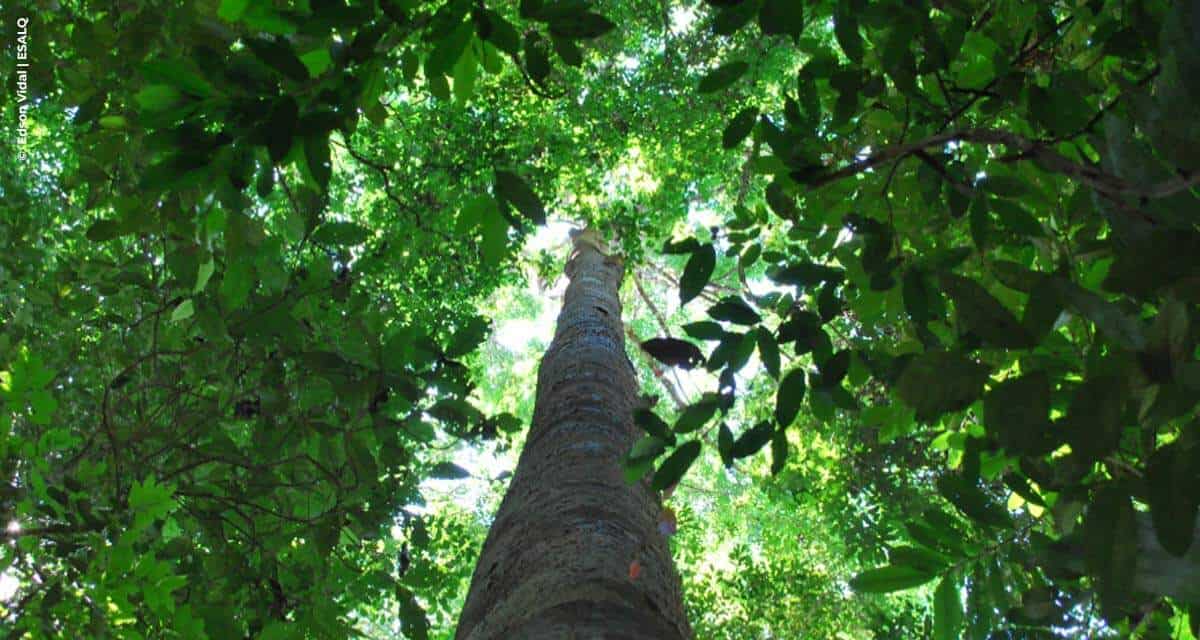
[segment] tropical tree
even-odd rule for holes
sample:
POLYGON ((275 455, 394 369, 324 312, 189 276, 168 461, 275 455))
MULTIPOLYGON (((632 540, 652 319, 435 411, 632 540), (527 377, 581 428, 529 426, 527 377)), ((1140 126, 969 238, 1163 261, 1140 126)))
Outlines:
MULTIPOLYGON (((517 0, 206 0, 202 2, 33 0, 0 6, 13 58, 6 58, 4 165, 0 165, 0 412, 1 627, 13 637, 451 637, 501 489, 507 451, 540 450, 521 425, 550 426, 532 392, 532 358, 498 348, 494 330, 550 305, 562 256, 538 243, 566 220, 613 237, 627 267, 611 354, 627 337, 636 378, 657 401, 613 418, 636 427, 620 454, 640 540, 669 534, 692 625, 701 637, 1043 637, 1080 636, 1186 637, 1200 619, 1198 307, 1199 9, 1194 1, 836 0, 517 0), (473 487, 469 505, 437 499, 431 482, 473 487), (653 491, 678 486, 662 508, 653 491)), ((623 594, 665 588, 666 545, 653 558, 604 557, 623 594)), ((522 488, 555 464, 536 456, 522 462, 522 488)), ((550 585, 554 571, 540 566, 505 584, 550 585)), ((490 609, 488 588, 477 583, 468 612, 490 609)), ((488 555, 518 554, 497 530, 488 555)), ((535 507, 512 496, 504 509, 535 507)))
POLYGON ((699 451, 699 442, 680 450, 654 481, 626 482, 619 460, 633 447, 634 455, 653 455, 634 446, 633 411, 639 401, 633 367, 625 354, 621 306, 617 292, 624 271, 620 257, 607 255, 598 233, 589 229, 575 235, 573 252, 566 268, 569 281, 554 338, 541 363, 533 422, 513 478, 483 547, 457 630, 457 639, 618 635, 631 638, 691 638, 683 608, 679 581, 660 525, 664 513, 656 491, 669 488, 671 468, 684 468, 699 451))

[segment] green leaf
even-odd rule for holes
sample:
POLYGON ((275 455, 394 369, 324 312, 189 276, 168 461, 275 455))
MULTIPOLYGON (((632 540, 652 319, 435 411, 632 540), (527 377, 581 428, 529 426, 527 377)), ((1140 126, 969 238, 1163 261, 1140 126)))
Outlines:
POLYGON ((640 347, 657 360, 667 366, 691 369, 704 363, 705 359, 699 348, 688 342, 673 338, 655 338, 641 343, 640 347))
POLYGON ((885 566, 860 573, 849 581, 851 588, 861 593, 886 593, 913 588, 926 583, 934 578, 935 574, 930 573, 905 566, 885 566))
POLYGON ((758 119, 759 111, 757 107, 749 107, 742 110, 731 119, 723 131, 722 136, 722 146, 726 149, 731 149, 739 145, 750 133, 758 119))
POLYGON ((734 439, 731 431, 726 423, 722 422, 720 425, 718 435, 718 449, 722 462, 727 468, 732 466, 733 462, 732 452, 734 439))
POLYGON ((680 306, 684 305, 699 295, 707 285, 715 268, 716 257, 714 246, 710 243, 705 243, 694 250, 685 267, 680 280, 680 306))
POLYGON ((27 393, 27 397, 30 405, 31 413, 31 420, 34 424, 43 425, 48 425, 51 421, 58 407, 58 402, 48 390, 42 389, 35 389, 27 393))
POLYGON ((731 458, 738 459, 747 457, 756 453, 771 440, 776 430, 774 425, 769 421, 761 421, 738 437, 731 447, 731 458))
POLYGON ((1043 448, 1048 442, 1050 399, 1049 377, 1043 372, 1032 372, 1022 376, 1007 379, 993 387, 984 397, 984 424, 989 432, 998 438, 1002 445, 1016 453, 1029 454, 1044 453, 1043 448))
POLYGON ((404 585, 396 584, 396 598, 399 605, 399 618, 402 630, 406 638, 413 640, 428 640, 430 624, 425 611, 417 601, 414 594, 404 585))
POLYGON ((761 321, 761 316, 741 299, 735 296, 728 296, 709 308, 708 315, 716 320, 725 321, 737 324, 748 325, 756 324, 761 321))
POLYGON ((119 221, 113 220, 99 220, 90 225, 85 234, 85 237, 92 242, 104 242, 115 238, 121 236, 121 227, 119 221))
POLYGON ((913 268, 906 271, 902 278, 902 295, 905 309, 914 323, 924 325, 935 318, 930 311, 930 299, 933 294, 927 285, 925 275, 921 270, 913 268))
POLYGON ((962 513, 976 522, 992 527, 1005 528, 1013 526, 1011 518, 1005 509, 994 502, 970 480, 957 474, 947 474, 938 478, 936 483, 939 493, 949 501, 962 513))
POLYGON ((806 390, 805 374, 802 368, 794 368, 787 373, 780 382, 776 395, 775 416, 776 421, 782 429, 790 426, 794 421, 800 409, 806 390))
POLYGON ((675 485, 693 463, 700 453, 701 445, 699 441, 693 440, 680 445, 671 455, 666 458, 662 464, 655 472, 651 482, 651 489, 658 491, 664 490, 671 486, 675 485))
POLYGON ((1038 237, 1046 235, 1041 225, 1033 215, 1023 207, 1013 201, 1002 199, 996 199, 991 202, 991 209, 996 215, 1002 227, 1018 235, 1026 237, 1038 237))
POLYGON ((634 419, 636 424, 649 434, 670 442, 673 442, 674 437, 670 430, 670 428, 659 416, 649 409, 640 408, 634 411, 634 419))
POLYGON ((730 36, 754 19, 759 10, 759 3, 752 0, 747 0, 738 3, 720 7, 718 12, 713 22, 713 31, 718 35, 730 36))
POLYGON ((304 143, 305 158, 310 172, 322 191, 328 188, 332 170, 328 132, 318 134, 305 136, 304 143))
POLYGON ((628 462, 632 465, 656 458, 665 451, 666 443, 663 439, 651 435, 647 435, 637 441, 628 454, 628 462))
POLYGON ((1149 507, 1157 537, 1162 547, 1175 556, 1183 557, 1195 543, 1194 536, 1197 514, 1200 510, 1200 438, 1194 434, 1198 423, 1191 423, 1189 434, 1156 450, 1150 458, 1146 474, 1149 507))
POLYGON ((1129 585, 1133 584, 1138 561, 1137 539, 1138 535, 1134 509, 1127 494, 1118 487, 1106 487, 1097 491, 1087 512, 1084 524, 1084 539, 1085 565, 1097 583, 1102 610, 1108 619, 1120 618, 1131 594, 1129 585))
POLYGON ((785 429, 777 429, 772 436, 772 460, 771 471, 772 475, 777 475, 785 468, 788 455, 789 445, 785 429))
POLYGON ((172 496, 175 490, 173 486, 158 484, 156 480, 152 475, 148 475, 142 482, 135 481, 130 488, 128 496, 129 507, 133 510, 135 517, 134 530, 142 530, 156 520, 163 518, 176 509, 178 505, 172 496))
POLYGON ((545 224, 545 212, 542 202, 524 180, 514 172, 496 169, 495 173, 496 179, 495 185, 496 195, 503 201, 510 203, 523 215, 537 225, 545 224))
POLYGON ((1121 375, 1106 374, 1090 376, 1074 392, 1066 415, 1063 419, 1064 429, 1074 451, 1081 456, 1094 460, 1105 456, 1119 445, 1123 426, 1122 417, 1129 386, 1121 375))
POLYGON ((803 9, 803 3, 799 0, 764 0, 758 16, 760 28, 765 35, 789 35, 797 42, 804 28, 803 9))
POLYGON ((726 333, 719 323, 710 321, 699 321, 683 325, 682 330, 694 339, 710 341, 723 339, 726 333))
POLYGON ((180 303, 172 312, 170 318, 170 322, 180 322, 192 317, 194 314, 194 303, 192 299, 188 298, 180 303))
POLYGON ((889 562, 893 565, 910 567, 927 573, 940 573, 947 567, 948 559, 938 551, 920 547, 906 546, 898 546, 891 549, 888 555, 889 562))
POLYGON ((477 25, 477 34, 482 38, 493 44, 496 48, 513 57, 518 56, 521 49, 520 36, 514 26, 502 16, 493 10, 487 9, 481 14, 487 26, 477 25))
POLYGON ((743 61, 733 61, 723 65, 705 75, 699 82, 698 91, 703 94, 720 91, 731 86, 749 70, 749 64, 743 61))
POLYGON ((143 87, 135 96, 135 100, 141 110, 152 112, 160 112, 165 111, 175 106, 181 101, 183 96, 174 86, 167 84, 153 84, 143 87))
POLYGON ((282 40, 268 40, 260 38, 251 38, 245 41, 247 47, 262 61, 285 77, 300 83, 307 82, 310 76, 307 68, 287 42, 282 40))
POLYGON ((453 91, 455 99, 458 104, 463 104, 473 95, 478 69, 477 59, 471 48, 467 47, 452 68, 453 86, 453 91))
POLYGON ((714 394, 706 394, 691 404, 682 411, 674 427, 675 433, 688 433, 699 429, 711 419, 719 406, 714 394))
POLYGON ((1142 351, 1146 346, 1146 340, 1141 321, 1126 314, 1115 304, 1106 300, 1097 294, 1063 278, 1052 279, 1054 289, 1064 303, 1073 308, 1095 325, 1113 344, 1132 351, 1142 351))
POLYGON ((318 48, 301 55, 300 59, 307 69, 311 78, 315 78, 321 75, 332 66, 333 62, 330 52, 327 48, 318 48))
POLYGON ((494 198, 488 198, 480 210, 481 241, 480 248, 485 266, 494 267, 502 262, 508 246, 508 233, 510 225, 507 219, 502 215, 494 198))
POLYGON ((946 413, 967 408, 982 394, 984 384, 988 377, 989 369, 987 365, 970 360, 960 353, 943 351, 932 351, 915 356, 902 371, 895 390, 904 402, 914 409, 919 420, 931 421, 946 413))
POLYGON ((225 21, 232 22, 238 21, 246 11, 250 3, 250 0, 221 0, 217 13, 218 17, 225 21))
POLYGON ((808 261, 799 261, 780 267, 770 267, 767 272, 768 277, 777 283, 802 287, 807 287, 824 282, 840 282, 844 277, 844 271, 838 268, 822 265, 808 261))
POLYGON ((152 84, 167 84, 175 87, 181 91, 197 97, 204 98, 212 96, 215 91, 214 87, 202 76, 195 71, 195 65, 189 60, 178 58, 155 58, 141 64, 141 71, 146 80, 152 84))
POLYGON ((958 640, 962 630, 964 619, 964 610, 960 592, 960 586, 957 574, 952 571, 943 577, 936 589, 934 595, 934 639, 939 640, 958 640))
POLYGON ((455 463, 447 461, 436 463, 429 472, 429 478, 449 480, 457 480, 471 477, 470 472, 455 463))
POLYGON ((327 244, 349 246, 364 244, 371 235, 370 230, 358 224, 350 222, 335 222, 326 223, 317 228, 312 235, 312 240, 320 244, 327 244))
POLYGON ((550 21, 549 26, 551 33, 564 38, 575 39, 591 39, 600 37, 614 29, 616 25, 609 20, 603 15, 589 11, 577 11, 556 17, 550 21))
POLYGON ((551 40, 553 47, 563 62, 572 67, 580 67, 583 63, 583 51, 573 40, 555 35, 551 35, 551 40))
POLYGON ((756 338, 759 355, 764 367, 770 376, 777 379, 779 378, 781 362, 780 352, 778 344, 775 338, 769 330, 761 326, 756 330, 756 338))
POLYGON ((535 32, 531 32, 526 35, 524 42, 525 65, 530 76, 536 83, 541 84, 549 75, 551 68, 548 54, 541 44, 542 40, 535 32))
POLYGON ((970 330, 991 345, 1008 348, 1024 348, 1033 346, 1033 338, 1015 316, 985 289, 973 280, 952 274, 942 274, 940 280, 942 287, 955 304, 959 319, 963 321, 970 330))
POLYGON ((857 20, 854 16, 855 9, 849 0, 840 0, 834 9, 834 30, 836 39, 847 58, 856 64, 861 64, 863 55, 863 41, 859 31, 859 25, 857 20))

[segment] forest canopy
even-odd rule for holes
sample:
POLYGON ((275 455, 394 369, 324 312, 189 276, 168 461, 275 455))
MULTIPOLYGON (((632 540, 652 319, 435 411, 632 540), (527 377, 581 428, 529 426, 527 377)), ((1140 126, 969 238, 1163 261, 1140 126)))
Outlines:
POLYGON ((532 421, 537 362, 553 335, 571 229, 593 228, 624 258, 624 332, 646 402, 634 414, 639 440, 622 462, 626 478, 663 493, 661 524, 682 577, 686 609, 696 638, 1200 638, 1200 3, 1193 0, 593 0, 21 0, 0 5, 5 51, 0 216, 0 631, 9 638, 452 639, 477 557, 532 421))

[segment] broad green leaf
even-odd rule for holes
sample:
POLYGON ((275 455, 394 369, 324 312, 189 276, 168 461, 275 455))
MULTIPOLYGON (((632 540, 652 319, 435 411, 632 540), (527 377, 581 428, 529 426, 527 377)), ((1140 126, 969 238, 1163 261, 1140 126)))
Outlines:
POLYGON ((218 17, 225 21, 232 22, 238 21, 246 11, 250 3, 250 0, 221 0, 217 13, 218 17))
POLYGON ((907 546, 892 547, 888 555, 889 562, 895 566, 904 566, 913 568, 923 572, 934 573, 942 573, 949 561, 946 557, 937 551, 927 548, 907 546))
POLYGON ((1011 518, 1003 507, 991 500, 989 496, 976 486, 972 480, 956 474, 944 474, 936 482, 939 493, 949 501, 963 514, 975 521, 991 527, 1006 528, 1012 526, 1011 518))
POLYGON ((918 420, 931 421, 946 413, 967 408, 982 394, 984 382, 988 379, 989 369, 987 365, 969 359, 960 353, 943 351, 933 351, 915 356, 904 369, 895 388, 902 400, 915 410, 918 420))
POLYGON ((699 321, 683 325, 682 328, 690 337, 700 340, 721 340, 726 334, 719 323, 710 321, 699 321))
POLYGON ((974 280, 952 274, 942 274, 940 278, 941 285, 947 294, 954 302, 958 317, 978 336, 991 345, 1008 348, 1023 348, 1033 346, 1033 338, 1011 312, 974 280))
POLYGON ((749 64, 743 61, 733 61, 723 65, 705 75, 699 82, 698 91, 702 93, 713 93, 730 87, 749 70, 749 64))
POLYGON ((425 611, 417 601, 413 592, 403 585, 396 584, 396 599, 399 604, 399 613, 398 618, 405 637, 411 640, 428 640, 430 625, 425 611))
POLYGON ((478 71, 478 65, 476 57, 471 47, 467 47, 452 68, 453 88, 454 97, 458 104, 463 104, 473 95, 478 71))
POLYGON ((772 475, 776 475, 782 471, 785 467, 789 451, 789 444, 785 429, 777 429, 772 436, 772 460, 771 471, 772 475))
POLYGON ((707 285, 714 271, 716 258, 714 246, 710 243, 705 243, 693 251, 685 267, 680 280, 680 306, 684 305, 699 295, 707 285))
POLYGON ((743 433, 733 442, 731 450, 731 458, 738 459, 747 457, 756 453, 770 441, 776 430, 774 425, 769 421, 762 421, 743 433))
POLYGON ((177 105, 183 99, 180 91, 170 84, 152 84, 144 87, 135 95, 135 101, 142 110, 150 112, 159 112, 167 110, 177 105))
POLYGON ((1192 423, 1189 428, 1193 430, 1191 434, 1157 449, 1150 458, 1146 474, 1148 498, 1152 520, 1160 544, 1171 554, 1182 557, 1196 543, 1194 539, 1197 514, 1200 510, 1200 439, 1195 434, 1196 423, 1192 423))
POLYGON ((604 35, 615 28, 614 24, 603 15, 589 11, 574 11, 556 16, 549 23, 550 32, 563 38, 576 39, 593 39, 604 35))
POLYGON ((749 107, 740 111, 729 121, 722 134, 722 146, 726 149, 732 149, 741 143, 750 133, 759 116, 759 110, 755 107, 749 107))
POLYGON ((1121 439, 1124 408, 1129 389, 1127 381, 1121 376, 1109 374, 1089 377, 1074 390, 1066 416, 1059 421, 1075 452, 1080 455, 1093 460, 1098 459, 1117 448, 1121 439))
POLYGON ((749 23, 758 14, 759 3, 754 1, 745 1, 737 3, 729 3, 725 6, 720 6, 713 22, 713 31, 718 35, 730 36, 749 23))
POLYGON ((92 242, 104 242, 115 238, 121 236, 121 227, 119 222, 115 220, 97 220, 86 230, 85 237, 92 242))
POLYGON ((507 219, 501 214, 494 198, 488 198, 479 211, 480 215, 481 239, 480 249, 483 257, 484 264, 490 267, 500 264, 506 253, 508 245, 508 233, 510 225, 507 219))
POLYGON ((326 223, 316 229, 312 235, 312 240, 320 244, 327 244, 353 246, 363 244, 371 235, 371 231, 365 227, 356 223, 335 221, 326 223))
POLYGON ((709 308, 708 315, 716 320, 725 321, 737 324, 748 325, 756 324, 761 321, 761 316, 741 299, 735 296, 730 296, 724 298, 709 308))
POLYGON ((641 343, 640 347, 657 360, 669 366, 685 369, 691 369, 704 363, 705 359, 699 348, 688 342, 673 338, 655 338, 641 343))
POLYGON ((495 185, 496 195, 503 201, 510 203, 524 216, 537 225, 545 224, 545 212, 541 201, 524 180, 514 172, 496 169, 495 174, 496 178, 495 185))
POLYGON ((655 472, 651 482, 651 489, 660 491, 676 484, 699 455, 701 448, 700 442, 696 440, 691 440, 679 446, 672 454, 667 457, 655 472))
POLYGON ((670 428, 659 416, 649 409, 640 408, 634 411, 634 417, 635 423, 647 433, 669 442, 673 442, 674 437, 670 430, 670 428))
POLYGON ((850 0, 839 0, 834 11, 834 31, 837 42, 848 59, 857 64, 862 62, 863 54, 863 41, 859 31, 859 24, 854 15, 855 10, 850 0))
POLYGON ((262 61, 285 77, 300 83, 306 82, 310 78, 308 69, 285 40, 270 40, 259 38, 251 38, 245 41, 247 47, 262 61))
POLYGON ((1068 280, 1056 277, 1052 282, 1055 290, 1063 302, 1073 308, 1095 325, 1113 344, 1132 351, 1139 351, 1145 348, 1146 340, 1142 324, 1136 317, 1128 315, 1115 304, 1095 293, 1083 288, 1068 280))
POLYGON ((458 465, 452 462, 445 461, 435 464, 429 473, 429 477, 438 479, 451 480, 456 480, 471 477, 470 472, 458 465))
POLYGON ((913 588, 929 582, 934 578, 935 574, 925 572, 906 566, 886 566, 880 568, 868 570, 859 574, 849 581, 851 588, 861 593, 886 593, 913 588))
POLYGON ((964 612, 957 572, 951 571, 942 578, 934 593, 934 639, 939 640, 956 640, 960 637, 964 620, 964 612))
POLYGON ((628 454, 627 458, 632 465, 650 459, 652 460, 665 451, 667 443, 662 439, 651 435, 647 435, 637 441, 628 454))
POLYGON ((734 439, 731 431, 726 423, 722 422, 719 427, 718 438, 718 449, 722 462, 726 467, 730 467, 733 463, 733 449, 734 439))
POLYGON ((194 314, 194 302, 190 297, 177 305, 171 314, 170 319, 171 322, 179 322, 191 318, 194 314))
POLYGON ((789 427, 795 420, 801 406, 806 391, 805 374, 802 368, 795 368, 787 372, 780 382, 776 393, 775 416, 776 421, 782 429, 789 427))
POLYGON ((984 397, 984 425, 1006 448, 1019 453, 1042 453, 1043 448, 1048 442, 1050 399, 1049 377, 1043 372, 1032 372, 1021 376, 1007 379, 994 386, 984 397))
POLYGON ((756 331, 756 338, 760 360, 770 376, 777 379, 779 378, 781 362, 779 347, 775 338, 769 330, 761 326, 756 331))
POLYGON ((674 432, 679 433, 688 433, 699 429, 711 419, 718 407, 718 403, 715 397, 707 393, 705 396, 691 404, 682 411, 674 426, 674 432))
POLYGON ((318 48, 310 51, 298 57, 307 69, 310 77, 315 78, 321 75, 332 66, 333 62, 332 58, 328 49, 324 48, 318 48))
POLYGON ((764 0, 759 13, 759 25, 764 35, 787 35, 798 41, 804 26, 803 3, 798 0, 764 0))
POLYGON ((1106 617, 1114 619, 1120 616, 1131 595, 1129 585, 1134 582, 1138 561, 1137 539, 1138 535, 1134 509, 1127 494, 1118 487, 1106 487, 1097 491, 1088 509, 1084 524, 1084 539, 1085 563, 1089 573, 1096 581, 1102 609, 1106 617))

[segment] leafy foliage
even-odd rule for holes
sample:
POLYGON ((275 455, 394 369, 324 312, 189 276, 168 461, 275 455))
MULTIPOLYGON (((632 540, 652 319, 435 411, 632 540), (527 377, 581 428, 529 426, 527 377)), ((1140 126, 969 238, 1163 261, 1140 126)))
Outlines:
POLYGON ((446 448, 512 447, 529 412, 531 373, 491 347, 481 301, 557 270, 560 256, 519 254, 529 232, 564 216, 589 221, 618 238, 636 288, 627 326, 652 359, 630 352, 649 388, 675 401, 634 415, 645 436, 631 452, 625 475, 680 494, 670 522, 700 637, 864 635, 990 638, 1071 634, 1182 638, 1200 617, 1196 532, 1200 493, 1197 332, 1200 51, 1194 3, 1155 0, 1057 3, 743 0, 694 2, 224 1, 193 4, 36 2, 25 88, 0 97, 7 116, 31 123, 17 162, 0 167, 0 469, 0 507, 9 526, 0 562, 19 586, 1 613, 13 637, 447 637, 483 528, 475 513, 425 503, 426 482, 490 483, 493 474, 447 458, 446 448))

